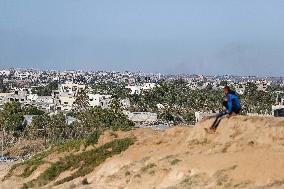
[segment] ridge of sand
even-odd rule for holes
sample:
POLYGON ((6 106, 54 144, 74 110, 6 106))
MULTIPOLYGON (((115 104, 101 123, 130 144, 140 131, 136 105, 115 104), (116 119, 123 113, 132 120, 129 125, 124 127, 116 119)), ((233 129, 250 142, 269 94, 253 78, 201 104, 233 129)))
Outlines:
MULTIPOLYGON (((121 154, 108 159, 99 166, 94 169, 94 171, 85 177, 89 183, 88 185, 82 185, 82 177, 52 188, 70 188, 119 189, 152 188, 159 189, 174 188, 178 189, 187 188, 211 188, 253 188, 257 189, 264 188, 284 188, 284 118, 270 118, 237 116, 229 119, 225 118, 221 123, 216 134, 208 134, 203 130, 212 124, 213 120, 207 120, 198 124, 194 127, 174 127, 165 131, 154 131, 150 129, 138 129, 127 132, 107 132, 99 139, 99 144, 103 144, 115 138, 122 138, 131 136, 135 136, 137 139, 136 143, 127 150, 121 154)), ((15 182, 19 185, 22 181, 19 178, 10 180, 0 183, 1 189, 10 182, 15 182)))

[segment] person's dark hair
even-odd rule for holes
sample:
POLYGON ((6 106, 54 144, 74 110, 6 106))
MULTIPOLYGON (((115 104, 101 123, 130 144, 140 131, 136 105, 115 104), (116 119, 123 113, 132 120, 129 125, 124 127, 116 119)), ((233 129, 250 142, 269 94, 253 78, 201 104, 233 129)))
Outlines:
POLYGON ((230 87, 229 86, 225 86, 224 89, 225 90, 226 90, 230 91, 230 87))

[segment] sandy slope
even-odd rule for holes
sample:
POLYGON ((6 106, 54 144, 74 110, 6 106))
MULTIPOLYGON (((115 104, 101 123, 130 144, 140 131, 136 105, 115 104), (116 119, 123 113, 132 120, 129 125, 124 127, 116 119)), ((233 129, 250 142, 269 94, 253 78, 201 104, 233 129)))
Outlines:
MULTIPOLYGON (((244 117, 240 116, 229 119, 224 119, 221 123, 216 134, 208 134, 204 132, 204 127, 209 127, 213 120, 208 120, 202 123, 197 124, 195 128, 189 127, 175 127, 163 132, 146 129, 138 129, 127 133, 119 132, 115 135, 108 132, 100 139, 100 145, 116 137, 121 138, 128 136, 137 136, 137 142, 126 151, 121 154, 108 159, 90 174, 85 176, 90 184, 86 185, 81 184, 83 177, 53 188, 93 188, 98 189, 111 188, 126 188, 130 189, 141 188, 147 189, 152 188, 162 189, 163 188, 201 188, 254 188, 258 189, 263 188, 284 188, 284 119, 277 118, 244 117)), ((19 184, 24 182, 18 178, 13 178, 1 184, 1 188, 12 182, 19 184)))

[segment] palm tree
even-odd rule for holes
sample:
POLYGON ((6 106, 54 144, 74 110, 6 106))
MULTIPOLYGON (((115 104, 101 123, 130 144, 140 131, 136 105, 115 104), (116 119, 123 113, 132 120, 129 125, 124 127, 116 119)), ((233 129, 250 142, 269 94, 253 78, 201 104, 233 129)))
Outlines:
POLYGON ((78 112, 83 110, 83 111, 87 109, 89 106, 89 98, 85 91, 83 90, 79 92, 78 92, 76 96, 76 98, 73 104, 73 109, 78 112))

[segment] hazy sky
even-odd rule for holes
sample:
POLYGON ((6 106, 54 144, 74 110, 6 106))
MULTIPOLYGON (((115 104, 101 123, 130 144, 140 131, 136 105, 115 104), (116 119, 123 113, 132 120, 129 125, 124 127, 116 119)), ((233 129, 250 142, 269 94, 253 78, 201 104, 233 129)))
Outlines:
POLYGON ((137 71, 177 73, 229 74, 248 75, 252 74, 284 76, 284 0, 111 0, 0 0, 0 68, 7 68, 11 67, 55 69, 112 70, 120 71, 124 70, 137 71))

